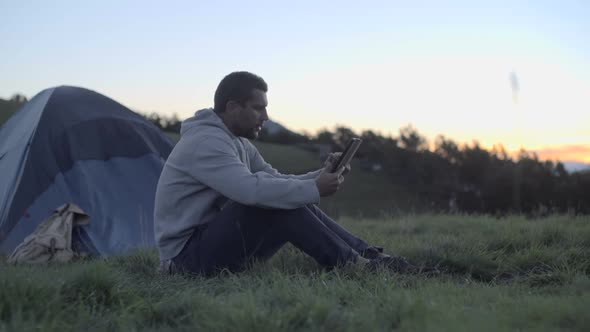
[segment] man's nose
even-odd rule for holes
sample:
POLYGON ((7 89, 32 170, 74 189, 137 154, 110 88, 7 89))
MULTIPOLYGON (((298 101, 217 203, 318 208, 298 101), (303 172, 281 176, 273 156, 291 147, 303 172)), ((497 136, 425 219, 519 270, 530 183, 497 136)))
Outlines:
POLYGON ((268 114, 266 110, 264 110, 264 112, 262 114, 262 120, 265 121, 269 120, 268 114))

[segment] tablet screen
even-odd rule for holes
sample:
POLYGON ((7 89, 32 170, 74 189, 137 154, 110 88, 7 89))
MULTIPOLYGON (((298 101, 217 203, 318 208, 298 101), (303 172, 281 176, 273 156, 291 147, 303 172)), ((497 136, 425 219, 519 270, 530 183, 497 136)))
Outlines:
POLYGON ((359 147, 362 142, 361 138, 352 138, 347 144, 345 149, 335 164, 334 162, 331 172, 335 172, 339 169, 347 165, 352 159, 359 147))

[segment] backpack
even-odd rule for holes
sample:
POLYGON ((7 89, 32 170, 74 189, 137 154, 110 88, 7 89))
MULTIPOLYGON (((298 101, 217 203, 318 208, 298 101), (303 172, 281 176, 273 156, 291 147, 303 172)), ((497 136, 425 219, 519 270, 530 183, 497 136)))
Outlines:
POLYGON ((40 264, 54 262, 67 262, 81 256, 72 249, 72 231, 74 227, 82 225, 89 224, 90 218, 82 209, 74 204, 70 203, 61 206, 55 210, 51 216, 38 225, 35 231, 24 239, 23 243, 17 246, 7 261, 12 264, 20 264, 24 263, 33 264, 40 264))

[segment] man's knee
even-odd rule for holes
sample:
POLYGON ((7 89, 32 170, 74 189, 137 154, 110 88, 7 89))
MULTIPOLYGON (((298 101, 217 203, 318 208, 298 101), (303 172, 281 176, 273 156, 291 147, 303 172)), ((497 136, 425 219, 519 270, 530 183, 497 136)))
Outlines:
POLYGON ((315 204, 309 204, 304 207, 310 211, 319 218, 324 214, 322 210, 315 204))
POLYGON ((263 209, 264 211, 265 212, 270 214, 275 217, 279 217, 283 218, 288 217, 297 217, 299 218, 303 216, 311 214, 307 206, 303 206, 298 208, 292 209, 263 209))

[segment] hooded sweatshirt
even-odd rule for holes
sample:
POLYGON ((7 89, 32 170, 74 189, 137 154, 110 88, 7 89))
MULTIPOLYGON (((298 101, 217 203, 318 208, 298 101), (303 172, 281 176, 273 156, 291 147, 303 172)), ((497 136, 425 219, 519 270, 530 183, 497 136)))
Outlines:
POLYGON ((156 190, 154 218, 155 236, 161 260, 169 260, 178 255, 198 225, 211 222, 229 200, 248 205, 266 208, 293 209, 312 203, 319 203, 320 197, 315 181, 321 170, 301 175, 288 175, 280 173, 265 161, 249 140, 233 135, 215 112, 211 109, 202 109, 181 124, 181 137, 169 156, 163 168, 156 190))

